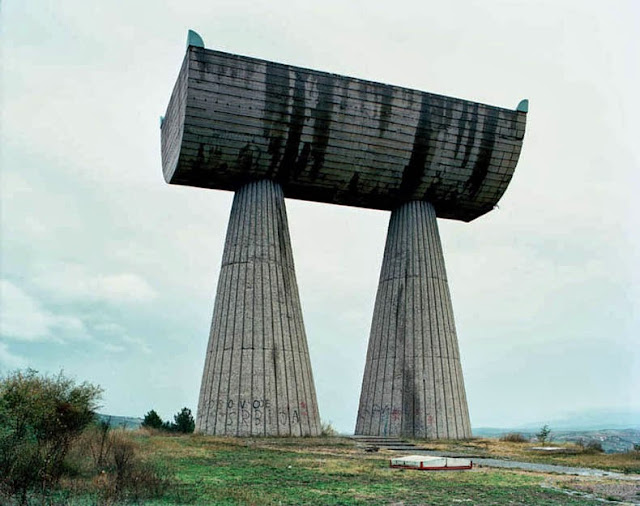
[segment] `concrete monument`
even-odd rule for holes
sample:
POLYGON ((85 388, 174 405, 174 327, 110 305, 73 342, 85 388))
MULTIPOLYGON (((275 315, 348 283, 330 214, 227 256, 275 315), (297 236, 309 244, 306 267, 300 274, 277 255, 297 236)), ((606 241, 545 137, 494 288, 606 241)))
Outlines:
POLYGON ((468 410, 452 310, 436 217, 470 221, 492 210, 510 183, 520 152, 525 130, 527 101, 513 110, 205 49, 198 35, 190 31, 187 52, 161 126, 163 175, 168 183, 234 191, 235 195, 228 228, 201 388, 196 427, 201 433, 225 435, 318 435, 320 423, 293 262, 284 201, 284 197, 392 211, 374 313, 355 434, 447 438, 465 438, 471 436, 468 410))

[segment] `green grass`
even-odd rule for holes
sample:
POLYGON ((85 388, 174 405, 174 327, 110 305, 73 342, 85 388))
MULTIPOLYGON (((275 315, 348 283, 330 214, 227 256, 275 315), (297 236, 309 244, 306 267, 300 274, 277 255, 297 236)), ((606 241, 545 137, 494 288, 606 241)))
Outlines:
POLYGON ((140 436, 136 437, 141 444, 145 459, 166 465, 174 475, 174 484, 164 497, 148 504, 386 504, 402 501, 406 504, 451 504, 455 503, 490 504, 599 504, 580 497, 571 497, 557 491, 544 489, 540 486, 546 476, 505 470, 480 469, 461 472, 426 472, 390 469, 388 465, 388 455, 372 455, 361 453, 351 443, 338 439, 272 439, 236 440, 198 436, 140 436))
MULTIPOLYGON (((128 504, 137 499, 139 503, 155 505, 192 504, 250 504, 294 504, 351 505, 360 504, 452 504, 497 505, 553 504, 597 505, 597 497, 631 501, 640 499, 638 482, 501 469, 475 468, 469 471, 432 472, 390 469, 388 460, 394 452, 366 453, 347 438, 266 438, 240 439, 187 435, 170 435, 160 432, 119 432, 117 436, 137 448, 137 468, 151 470, 122 493, 114 492, 113 469, 105 473, 93 465, 86 442, 75 447, 70 463, 75 465, 75 472, 65 475, 60 486, 41 497, 34 491, 30 504, 62 504, 82 506, 101 504, 128 504), (145 484, 161 483, 159 488, 144 488, 145 484)), ((472 453, 530 461, 524 444, 513 447, 491 440, 469 441, 429 441, 427 445, 458 453, 465 448, 472 453)), ((607 456, 596 456, 601 462, 607 456)))

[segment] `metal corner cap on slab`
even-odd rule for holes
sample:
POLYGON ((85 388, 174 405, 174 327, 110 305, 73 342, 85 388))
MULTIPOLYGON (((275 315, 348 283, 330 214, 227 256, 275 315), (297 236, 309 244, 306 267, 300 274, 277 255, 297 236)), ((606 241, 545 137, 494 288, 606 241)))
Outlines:
POLYGON ((205 47, 202 37, 196 32, 193 30, 189 29, 188 31, 187 44, 187 48, 190 46, 198 47, 203 48, 205 47))
POLYGON ((251 181, 268 179, 281 184, 285 197, 364 208, 391 210, 408 201, 419 200, 432 202, 438 217, 470 221, 492 210, 505 192, 514 172, 522 148, 527 116, 518 111, 436 94, 272 62, 203 48, 203 44, 189 45, 167 109, 161 131, 163 173, 167 183, 234 191, 251 181))
POLYGON ((516 109, 517 111, 522 112, 528 113, 529 107, 529 101, 528 99, 524 99, 520 101, 516 109))

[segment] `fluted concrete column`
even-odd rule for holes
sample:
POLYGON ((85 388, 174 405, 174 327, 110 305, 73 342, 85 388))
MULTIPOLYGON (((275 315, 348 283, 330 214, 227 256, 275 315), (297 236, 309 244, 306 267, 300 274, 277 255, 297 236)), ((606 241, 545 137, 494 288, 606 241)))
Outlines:
POLYGON ((230 217, 213 315, 210 336, 202 382, 195 430, 208 434, 236 436, 259 435, 319 435, 320 425, 316 398, 294 267, 282 187, 271 181, 263 180, 245 185, 236 192, 230 217))
POLYGON ((472 437, 450 296, 434 208, 431 204, 421 201, 412 201, 399 207, 391 215, 370 336, 355 433, 363 435, 380 435, 456 439, 472 437))

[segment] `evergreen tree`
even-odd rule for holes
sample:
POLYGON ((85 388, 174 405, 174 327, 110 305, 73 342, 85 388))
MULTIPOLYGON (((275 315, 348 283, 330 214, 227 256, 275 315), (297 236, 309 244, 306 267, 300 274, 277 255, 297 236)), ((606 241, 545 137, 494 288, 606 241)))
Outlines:
POLYGON ((147 428, 159 429, 163 428, 163 422, 159 415, 152 409, 145 415, 141 426, 147 428))
POLYGON ((548 425, 545 424, 541 429, 536 435, 537 438, 539 442, 543 443, 543 444, 551 440, 551 430, 548 425))
POLYGON ((174 421, 173 428, 176 432, 187 433, 193 433, 195 428, 195 423, 190 409, 184 407, 181 411, 174 416, 174 421))

